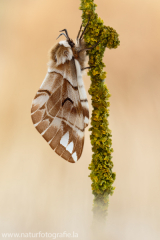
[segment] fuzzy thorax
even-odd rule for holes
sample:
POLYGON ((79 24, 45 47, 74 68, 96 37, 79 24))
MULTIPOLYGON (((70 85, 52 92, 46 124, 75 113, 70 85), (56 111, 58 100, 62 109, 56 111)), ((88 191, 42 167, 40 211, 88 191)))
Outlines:
POLYGON ((75 46, 71 48, 71 47, 66 40, 65 41, 61 41, 54 46, 51 50, 50 52, 50 56, 51 62, 50 60, 49 65, 55 66, 55 67, 59 65, 63 64, 67 61, 69 61, 73 58, 77 60, 78 60, 79 64, 80 64, 81 68, 84 68, 86 57, 86 52, 85 50, 80 52, 80 50, 84 49, 85 47, 85 43, 82 39, 81 43, 77 42, 75 46))

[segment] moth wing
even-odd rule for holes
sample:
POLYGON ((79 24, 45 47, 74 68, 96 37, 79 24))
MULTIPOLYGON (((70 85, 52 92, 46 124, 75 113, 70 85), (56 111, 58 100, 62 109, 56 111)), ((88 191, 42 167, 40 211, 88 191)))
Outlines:
MULTIPOLYGON (((72 64, 72 70, 69 78, 65 72, 65 70, 69 71, 70 66, 67 66, 67 64, 71 64, 71 60, 69 63, 63 64, 63 71, 60 71, 58 68, 53 70, 53 72, 48 72, 46 77, 35 97, 32 104, 31 114, 33 123, 38 131, 48 143, 55 152, 67 161, 75 163, 81 156, 83 148, 84 142, 84 118, 83 109, 80 101, 80 97, 77 82, 73 77, 73 61, 72 64)), ((74 67, 74 71, 76 70, 74 67)))

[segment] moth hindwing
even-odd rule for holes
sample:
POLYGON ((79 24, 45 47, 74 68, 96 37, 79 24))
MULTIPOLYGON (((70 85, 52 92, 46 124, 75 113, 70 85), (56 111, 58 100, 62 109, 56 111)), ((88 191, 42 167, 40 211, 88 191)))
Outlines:
POLYGON ((32 120, 35 127, 56 153, 66 160, 73 163, 78 161, 82 153, 84 142, 84 132, 86 126, 87 128, 89 121, 89 108, 86 94, 82 78, 82 69, 84 69, 84 64, 86 57, 86 52, 85 43, 83 38, 84 30, 79 38, 80 31, 78 35, 76 44, 69 38, 67 30, 64 29, 65 34, 63 33, 59 35, 65 35, 66 39, 65 41, 61 41, 52 48, 50 54, 50 60, 48 64, 48 72, 32 103, 31 114, 32 120))

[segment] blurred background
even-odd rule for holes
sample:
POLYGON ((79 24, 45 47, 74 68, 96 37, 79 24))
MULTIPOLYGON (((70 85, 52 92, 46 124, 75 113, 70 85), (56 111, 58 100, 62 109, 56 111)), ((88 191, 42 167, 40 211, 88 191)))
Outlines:
MULTIPOLYGON (((17 0, 0 0, 0 129, 0 232, 7 232, 73 232, 77 232, 80 240, 91 240, 92 206, 93 197, 91 191, 88 166, 91 161, 91 148, 88 129, 86 133, 83 154, 79 162, 71 164, 63 160, 50 148, 46 142, 35 129, 31 121, 30 112, 31 103, 47 72, 48 51, 55 43, 61 29, 67 28, 71 38, 75 39, 81 23, 80 0, 29 0, 25 1, 17 0)), ((114 166, 113 170, 117 175, 115 183, 115 193, 111 196, 104 238, 110 240, 147 240, 160 240, 160 159, 160 79, 160 0, 128 0, 117 1, 95 0, 97 6, 97 12, 104 21, 105 25, 113 27, 119 34, 121 45, 116 49, 106 49, 104 60, 106 65, 107 77, 106 82, 111 94, 110 116, 109 121, 113 136, 113 146, 114 150, 113 157, 114 166)), ((85 87, 88 91, 90 84, 90 80, 87 74, 84 78, 85 87)))

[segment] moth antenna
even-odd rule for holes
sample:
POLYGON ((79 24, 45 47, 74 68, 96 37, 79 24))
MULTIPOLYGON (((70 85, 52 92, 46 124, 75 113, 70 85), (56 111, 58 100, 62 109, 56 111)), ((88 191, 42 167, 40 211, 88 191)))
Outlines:
POLYGON ((68 37, 63 33, 61 33, 56 39, 56 40, 62 35, 64 35, 68 40, 68 37))
POLYGON ((85 50, 88 50, 92 49, 98 45, 100 41, 99 40, 96 44, 89 48, 82 49, 78 52, 81 52, 85 50))
POLYGON ((90 20, 90 15, 88 21, 88 22, 83 31, 79 39, 80 40, 81 40, 85 32, 90 20))
POLYGON ((82 28, 82 24, 81 23, 80 29, 77 36, 77 42, 82 28))
POLYGON ((69 38, 70 40, 67 29, 64 29, 59 32, 65 31, 66 35, 69 41, 69 38))

